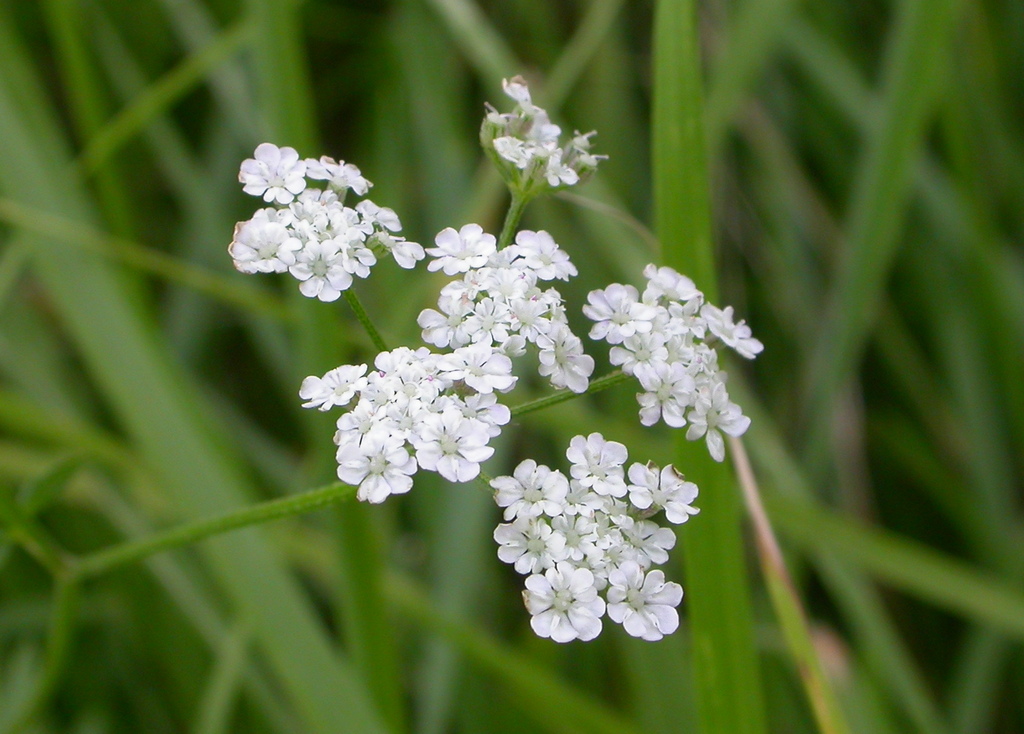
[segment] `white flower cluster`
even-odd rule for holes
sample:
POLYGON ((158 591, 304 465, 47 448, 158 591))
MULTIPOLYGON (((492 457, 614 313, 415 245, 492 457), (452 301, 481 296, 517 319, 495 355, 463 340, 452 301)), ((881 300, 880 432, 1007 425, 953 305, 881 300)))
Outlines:
POLYGON ((710 453, 716 461, 724 461, 724 440, 721 433, 740 437, 751 422, 729 398, 726 388, 727 374, 719 369, 716 345, 720 341, 750 360, 763 350, 763 344, 751 336, 751 329, 742 321, 734 325, 732 308, 720 309, 704 301, 704 297, 691 280, 671 268, 648 265, 643 272, 649 282, 642 295, 631 285, 613 284, 604 289, 590 292, 583 312, 595 322, 589 337, 611 343, 610 361, 637 379, 645 392, 638 394, 640 421, 647 427, 661 420, 671 427, 679 428, 689 424, 686 435, 689 440, 705 439, 710 453))
MULTIPOLYGON (((418 314, 423 340, 445 353, 402 347, 378 353, 372 365, 346 365, 304 380, 299 393, 305 408, 343 408, 335 435, 339 479, 355 487, 358 499, 378 504, 391 495, 410 492, 417 470, 435 471, 451 482, 468 482, 481 476, 481 464, 495 453, 489 444, 510 420, 511 411, 497 399, 516 385, 512 361, 533 345, 538 349, 539 371, 555 387, 585 393, 596 365, 570 327, 562 297, 549 281, 572 279, 578 270, 546 231, 505 231, 501 244, 478 224, 441 230, 428 250, 397 235, 402 227, 395 212, 364 199, 353 207, 344 205, 348 191, 363 198, 371 186, 355 166, 327 158, 301 160, 295 149, 264 143, 241 165, 239 179, 245 191, 270 205, 237 226, 228 252, 243 273, 291 273, 305 296, 333 302, 383 256, 391 255, 402 268, 412 268, 429 254, 428 270, 456 278, 443 287, 436 306, 418 314)), ((605 614, 633 636, 655 641, 677 630, 683 589, 654 567, 667 561, 676 533, 651 519, 662 512, 668 523, 682 524, 696 513, 697 488, 671 465, 629 464, 626 446, 593 433, 574 437, 565 453, 571 466, 566 474, 526 459, 509 475, 489 480, 505 520, 493 531, 500 559, 526 577, 523 595, 536 634, 560 642, 597 637, 605 614)), ((711 456, 724 460, 724 433, 739 436, 751 422, 729 398, 715 348, 720 341, 750 359, 764 348, 742 321, 734 324, 732 308, 720 310, 705 301, 693 282, 670 268, 649 266, 643 295, 634 286, 617 284, 590 293, 584 312, 594 323, 589 336, 611 343, 610 361, 640 382, 640 420, 645 425, 686 426, 689 440, 705 437, 711 456)), ((576 134, 562 146, 561 131, 533 101, 523 78, 515 77, 502 83, 516 107, 508 114, 489 107, 479 136, 513 192, 514 212, 535 196, 577 184, 594 172, 602 157, 590 153, 590 134, 576 134)))
POLYGON ((395 235, 402 227, 395 212, 365 199, 352 208, 343 205, 345 195, 350 190, 361 196, 366 194, 371 185, 355 166, 327 158, 301 160, 293 148, 264 143, 255 148, 254 158, 241 163, 239 178, 244 191, 276 205, 256 212, 252 219, 237 224, 229 251, 237 270, 246 273, 288 272, 300 281, 300 290, 305 296, 333 302, 353 283, 353 277, 366 278, 379 257, 390 254, 402 268, 411 268, 425 256, 422 246, 395 235), (326 181, 326 189, 307 188, 307 179, 326 181))
POLYGON ((684 594, 678 583, 667 582, 663 572, 650 567, 664 563, 676 540, 674 532, 649 519, 662 509, 670 523, 680 524, 699 511, 692 506, 699 490, 670 465, 661 470, 652 464, 633 463, 626 473, 627 447, 594 433, 572 438, 566 455, 571 464, 569 476, 528 459, 519 464, 512 475, 492 479, 496 503, 503 508, 505 521, 494 532, 499 558, 527 577, 523 594, 535 633, 558 642, 594 639, 601 631, 604 612, 633 636, 654 641, 676 630, 679 620, 676 608, 684 594))
POLYGON ((480 225, 468 224, 457 231, 449 227, 436 236, 436 247, 426 250, 434 259, 427 265, 430 271, 442 270, 447 275, 463 274, 462 279, 447 284, 441 291, 437 309, 424 309, 418 317, 424 341, 439 347, 461 347, 468 344, 488 344, 511 358, 523 354, 528 342, 539 347, 540 374, 549 378, 552 385, 579 393, 586 392, 595 361, 583 352, 582 341, 570 330, 561 296, 555 288, 541 289, 537 283, 556 279, 567 280, 578 272, 547 231, 519 231, 513 244, 498 252, 494 236, 484 233, 480 225))
POLYGON ((590 153, 590 138, 594 133, 581 134, 577 132, 564 147, 559 145, 560 128, 551 122, 545 110, 533 104, 529 90, 524 80, 519 76, 503 81, 504 92, 517 103, 512 112, 503 114, 489 106, 481 130, 482 145, 513 189, 529 197, 542 192, 576 185, 594 173, 600 160, 607 157, 590 153))
POLYGON ((388 495, 408 492, 413 484, 412 475, 420 468, 435 471, 452 482, 467 482, 479 476, 480 464, 494 453, 488 443, 510 419, 510 409, 497 402, 495 391, 506 392, 515 385, 511 360, 486 345, 470 345, 446 354, 433 354, 425 347, 414 350, 404 347, 379 353, 369 374, 366 365, 344 365, 321 377, 311 376, 304 379, 300 392, 305 407, 324 411, 356 401, 355 406, 338 419, 336 437, 339 479, 358 488, 357 498, 374 503, 383 502, 388 495))

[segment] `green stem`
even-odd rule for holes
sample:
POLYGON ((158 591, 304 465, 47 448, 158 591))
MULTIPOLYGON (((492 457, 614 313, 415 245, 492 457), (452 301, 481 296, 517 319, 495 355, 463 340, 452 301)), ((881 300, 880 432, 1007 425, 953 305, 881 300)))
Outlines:
POLYGON ((591 381, 587 390, 583 393, 577 393, 567 390, 563 390, 551 395, 524 403, 511 408, 511 415, 515 416, 524 414, 545 408, 580 397, 584 395, 599 392, 631 379, 631 376, 624 373, 619 369, 606 375, 591 381))
POLYGON ((355 292, 350 288, 344 292, 346 300, 354 312, 356 316, 370 337, 375 347, 382 352, 389 350, 388 346, 370 319, 364 307, 355 292))
POLYGON ((193 521, 140 540, 127 542, 85 557, 81 560, 76 569, 78 577, 85 578, 99 575, 116 567, 136 562, 154 554, 183 546, 236 529, 281 518, 305 513, 353 497, 356 487, 336 483, 299 494, 262 503, 227 513, 220 516, 193 521))
POLYGON ((511 202, 504 221, 497 245, 498 250, 503 249, 511 243, 526 206, 531 198, 522 194, 513 192, 511 202))

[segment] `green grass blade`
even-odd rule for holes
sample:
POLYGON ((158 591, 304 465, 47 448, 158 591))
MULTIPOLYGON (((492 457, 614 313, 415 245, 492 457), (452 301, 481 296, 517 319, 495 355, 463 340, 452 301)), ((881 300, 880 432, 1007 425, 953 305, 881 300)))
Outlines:
POLYGON ((499 33, 493 27, 477 5, 471 0, 428 0, 449 28, 450 32, 472 64, 481 71, 489 89, 497 89, 502 79, 510 77, 523 71, 522 64, 499 33))
POLYGON ((393 640, 394 619, 376 604, 384 592, 381 572, 387 549, 382 547, 383 535, 374 514, 380 509, 357 502, 347 502, 335 511, 342 572, 338 576, 338 594, 345 597, 338 606, 344 613, 345 636, 354 665, 360 670, 383 718, 393 733, 405 730, 402 684, 402 661, 397 645, 386 641, 393 640), (372 603, 353 603, 352 599, 369 598, 372 603))
MULTIPOLYGON (((688 445, 681 435, 677 441, 677 466, 701 486, 701 516, 681 533, 686 566, 688 609, 694 654, 694 675, 702 731, 719 733, 766 731, 757 652, 754 643, 748 572, 745 562, 739 497, 728 467, 715 463, 701 446, 688 445)), ((654 94, 652 146, 656 232, 662 244, 664 263, 690 275, 711 301, 718 300, 703 120, 704 115, 695 3, 684 0, 661 0, 656 7, 654 38, 654 94)))
POLYGON ((101 127, 88 141, 79 158, 79 164, 85 172, 94 173, 127 142, 144 130, 147 125, 170 109, 175 103, 201 83, 214 69, 251 39, 253 28, 251 23, 245 20, 224 31, 202 51, 188 57, 185 61, 149 86, 146 90, 101 127))
POLYGON ((943 65, 948 62, 947 45, 957 14, 958 0, 906 0, 899 5, 899 13, 885 65, 881 114, 866 147, 862 165, 855 178, 854 190, 847 218, 847 246, 831 292, 828 308, 810 370, 808 409, 811 423, 807 438, 812 457, 819 457, 828 436, 834 398, 860 357, 877 311, 876 304, 896 254, 914 165, 919 159, 925 131, 938 96, 943 65))
POLYGON ((1012 657, 1012 649, 1001 635, 983 628, 974 630, 961 646, 954 676, 947 690, 950 730, 959 734, 971 734, 975 732, 992 730, 998 711, 997 704, 1001 677, 1007 673, 1012 657))
MULTIPOLYGON (((80 142, 90 139, 102 125, 108 114, 108 104, 87 43, 89 19, 86 6, 73 0, 46 0, 42 4, 59 63, 58 67, 69 99, 73 122, 80 142)), ((107 166, 96 178, 98 196, 111 229, 122 236, 129 236, 135 231, 126 187, 119 170, 113 166, 107 166)))
MULTIPOLYGON (((266 117, 268 130, 274 140, 292 145, 306 155, 317 157, 319 135, 309 71, 303 44, 301 6, 272 0, 249 0, 246 7, 257 29, 253 50, 258 83, 257 107, 266 117)), ((378 582, 368 584, 357 594, 335 595, 336 614, 350 621, 344 629, 347 648, 357 654, 357 668, 384 723, 393 729, 404 722, 403 700, 399 694, 401 686, 401 665, 395 637, 386 623, 386 608, 378 582), (374 667, 378 658, 384 665, 374 667)), ((308 374, 320 374, 340 363, 348 345, 354 340, 336 327, 336 316, 321 303, 309 300, 293 291, 291 299, 299 316, 296 329, 295 386, 308 374)), ((385 562, 381 548, 363 545, 361 540, 378 534, 374 514, 358 511, 338 522, 337 535, 343 559, 341 588, 356 589, 365 578, 381 578, 385 562)), ((317 416, 305 415, 301 418, 311 446, 306 462, 308 483, 319 483, 336 472, 335 448, 317 416)), ((363 322, 367 324, 354 290, 346 291, 345 298, 363 322)))
POLYGON ((905 712, 918 731, 928 734, 941 734, 948 731, 942 715, 910 654, 891 621, 878 594, 860 574, 846 567, 834 557, 823 552, 818 563, 824 579, 861 642, 858 646, 883 686, 892 695, 896 708, 905 712))
MULTIPOLYGON (((151 556, 144 563, 172 602, 180 608, 185 617, 212 649, 218 649, 229 634, 229 626, 221 617, 216 603, 192 571, 170 554, 151 556)), ((280 698, 280 692, 272 687, 263 665, 249 665, 244 668, 246 691, 264 715, 271 729, 282 734, 299 734, 304 731, 280 698)), ((105 486, 100 486, 94 499, 100 511, 127 537, 133 539, 151 536, 155 531, 118 493, 105 486)), ((139 496, 149 489, 136 488, 134 493, 139 496)))
POLYGON ((160 252, 121 238, 103 234, 40 208, 34 208, 8 198, 0 198, 0 220, 29 232, 63 242, 119 261, 139 271, 154 275, 235 307, 242 311, 255 313, 281 321, 288 321, 292 315, 277 298, 270 293, 234 279, 227 278, 160 252))
POLYGON ((0 311, 2 313, 8 301, 11 297, 27 267, 30 253, 27 248, 17 243, 9 243, 0 255, 0 311))
POLYGON ((754 85, 765 64, 782 39, 784 30, 795 13, 799 0, 748 0, 739 6, 736 20, 724 35, 726 46, 715 55, 710 65, 710 81, 705 118, 708 140, 709 160, 717 159, 731 120, 754 85))
POLYGON ((536 725, 552 732, 627 734, 638 731, 632 724, 610 709, 597 698, 583 694, 559 680, 546 666, 536 664, 516 649, 496 641, 434 604, 412 581, 392 574, 387 581, 387 592, 392 603, 402 615, 448 639, 477 666, 494 676, 515 693, 515 699, 523 704, 525 714, 533 718, 536 725))
POLYGON ((804 606, 799 597, 765 509, 744 445, 739 439, 730 439, 729 444, 756 543, 762 571, 775 614, 786 641, 787 646, 801 680, 815 719, 822 734, 848 734, 849 729, 812 638, 804 606))
POLYGON ((795 497, 777 493, 767 501, 780 528, 791 542, 806 550, 831 552, 844 560, 868 571, 878 579, 923 600, 1000 630, 1017 640, 1024 640, 1024 592, 981 570, 891 532, 857 524, 795 497))
POLYGON ((543 89, 545 103, 553 107, 560 107, 573 85, 578 81, 587 65, 592 59, 611 30, 625 0, 599 0, 591 4, 582 22, 574 35, 567 44, 549 74, 543 89))
POLYGON ((246 624, 235 624, 228 631, 215 651, 215 660, 202 700, 193 733, 198 734, 217 734, 229 731, 231 713, 242 682, 250 640, 250 633, 246 624))
MULTIPOLYGON (((129 298, 120 273, 98 256, 72 251, 46 240, 36 240, 34 270, 79 347, 99 390, 186 516, 210 514, 244 504, 248 491, 238 468, 221 453, 222 439, 213 438, 191 387, 157 342, 145 319, 129 298)), ((218 579, 240 607, 252 614, 257 641, 312 731, 332 731, 343 717, 354 731, 379 731, 381 727, 357 679, 332 652, 331 642, 294 580, 258 533, 249 531, 209 546, 207 556, 218 579)), ((65 174, 71 161, 45 105, 33 92, 39 88, 5 18, 0 23, 0 58, 6 71, 0 86, 0 150, 13 165, 0 173, 0 187, 26 203, 48 211, 58 204, 63 214, 87 223, 91 220, 86 197, 65 174), (61 201, 53 201, 52 181, 63 180, 61 201)))
POLYGON ((1014 584, 995 578, 991 574, 888 530, 867 526, 825 508, 812 496, 807 480, 775 434, 769 418, 754 396, 737 381, 735 392, 752 419, 751 438, 748 444, 763 485, 766 489, 765 503, 779 531, 789 542, 809 553, 826 552, 907 594, 1006 633, 1016 639, 1024 639, 1024 593, 1014 584))
MULTIPOLYGON (((254 107, 250 84, 241 63, 228 59, 210 72, 209 78, 211 90, 218 104, 221 116, 229 123, 235 138, 252 145, 265 139, 266 129, 261 130, 260 122, 251 113, 254 107)), ((213 43, 218 34, 218 29, 210 8, 200 0, 158 0, 183 47, 193 54, 199 53, 213 43)))

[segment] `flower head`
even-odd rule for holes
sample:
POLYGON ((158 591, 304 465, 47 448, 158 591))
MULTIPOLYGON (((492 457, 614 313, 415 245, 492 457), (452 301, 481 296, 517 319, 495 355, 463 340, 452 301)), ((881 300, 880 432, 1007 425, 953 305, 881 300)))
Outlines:
POLYGON ((590 133, 583 135, 576 133, 565 145, 560 145, 561 128, 552 124, 545 109, 534 104, 525 80, 518 76, 503 82, 504 92, 516 103, 511 113, 500 113, 489 106, 481 128, 480 137, 484 149, 502 174, 511 189, 518 195, 528 199, 541 193, 573 186, 588 178, 595 172, 599 161, 605 157, 590 153, 590 133))
POLYGON ((660 509, 665 509, 671 522, 680 522, 697 511, 690 506, 698 490, 670 466, 663 470, 652 464, 630 466, 628 493, 622 477, 627 455, 625 446, 595 433, 573 438, 566 453, 571 465, 572 479, 532 460, 522 461, 511 476, 498 476, 491 481, 497 505, 504 508, 505 521, 493 531, 499 558, 527 577, 523 594, 535 633, 559 642, 593 639, 601 630, 601 618, 606 609, 613 621, 623 624, 629 633, 652 641, 675 630, 678 625, 677 607, 683 595, 680 585, 665 581, 662 571, 648 571, 652 565, 664 563, 676 541, 675 533, 650 519, 660 509))
POLYGON ((366 278, 380 257, 392 256, 401 267, 410 268, 426 256, 421 245, 394 234, 401 230, 401 223, 394 211, 364 198, 353 209, 342 204, 348 190, 360 195, 366 194, 371 185, 354 165, 327 158, 300 160, 296 149, 264 143, 256 148, 254 157, 241 163, 239 178, 245 192, 262 197, 277 207, 258 210, 251 220, 237 224, 229 251, 238 270, 247 273, 287 272, 300 281, 300 290, 304 295, 324 301, 334 301, 358 278, 366 278), (326 182, 328 188, 307 188, 307 179, 326 182))
POLYGON ((590 333, 591 338, 604 340, 612 345, 609 356, 611 363, 637 378, 644 391, 637 395, 641 423, 649 427, 661 421, 676 429, 691 424, 686 435, 690 441, 705 437, 711 455, 718 461, 724 460, 724 443, 720 431, 737 437, 747 430, 750 421, 729 398, 725 386, 725 373, 720 371, 715 346, 719 341, 751 359, 764 348, 745 323, 734 324, 731 306, 723 310, 704 302, 704 297, 691 280, 668 267, 657 267, 652 264, 643 269, 648 282, 642 296, 634 286, 615 284, 590 293, 583 313, 595 322, 590 333))

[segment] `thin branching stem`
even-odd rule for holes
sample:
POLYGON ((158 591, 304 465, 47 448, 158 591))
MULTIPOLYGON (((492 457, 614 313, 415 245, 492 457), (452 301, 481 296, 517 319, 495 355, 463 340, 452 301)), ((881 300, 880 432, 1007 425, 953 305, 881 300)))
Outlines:
POLYGON ((213 517, 189 522, 140 540, 127 542, 82 558, 77 567, 77 575, 84 578, 99 575, 117 567, 136 562, 157 553, 177 548, 233 530, 311 511, 351 498, 355 494, 356 488, 342 483, 336 483, 295 495, 261 503, 213 517))
POLYGON ((526 196, 520 193, 513 192, 511 202, 504 221, 497 245, 497 249, 500 250, 511 244, 512 241, 524 211, 530 199, 526 196))
POLYGON ((371 339, 378 351, 383 352, 388 351, 388 347, 380 333, 373 324, 360 300, 351 288, 344 292, 346 300, 371 339))
POLYGON ((510 412, 514 417, 539 410, 586 395, 602 391, 629 380, 631 377, 620 370, 618 370, 591 381, 586 391, 582 393, 575 393, 569 390, 562 390, 556 393, 512 407, 510 412))

